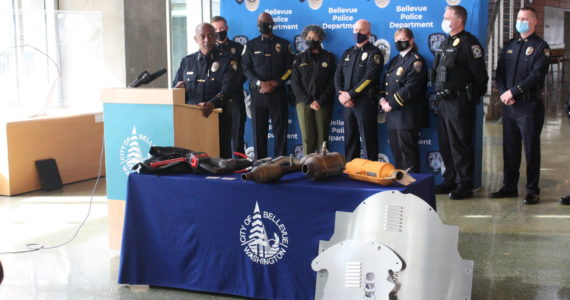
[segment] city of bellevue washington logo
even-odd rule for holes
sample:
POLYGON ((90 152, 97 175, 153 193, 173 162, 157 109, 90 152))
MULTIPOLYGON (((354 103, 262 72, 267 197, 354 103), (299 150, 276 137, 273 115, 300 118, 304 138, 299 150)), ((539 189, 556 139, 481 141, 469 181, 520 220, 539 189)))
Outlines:
POLYGON ((246 217, 240 227, 240 243, 245 253, 253 262, 264 265, 271 265, 276 263, 283 258, 288 247, 289 241, 288 233, 286 227, 276 215, 267 211, 261 211, 257 202, 256 202, 253 214, 246 217))
POLYGON ((148 149, 154 145, 148 136, 142 134, 138 134, 135 126, 134 125, 131 132, 131 136, 125 138, 121 144, 120 153, 120 161, 121 169, 127 176, 131 171, 132 167, 146 159, 150 157, 148 154, 147 157, 143 157, 141 146, 143 142, 147 145, 146 149, 148 153, 148 149))

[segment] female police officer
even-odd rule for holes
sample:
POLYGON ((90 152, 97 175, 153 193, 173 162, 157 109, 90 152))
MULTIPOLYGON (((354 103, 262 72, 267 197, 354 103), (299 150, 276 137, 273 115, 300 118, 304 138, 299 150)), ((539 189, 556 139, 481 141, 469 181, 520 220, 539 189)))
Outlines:
POLYGON ((419 131, 423 123, 427 121, 427 101, 426 97, 427 73, 423 58, 417 52, 417 47, 414 42, 413 32, 407 28, 401 28, 395 32, 395 47, 400 54, 392 58, 388 64, 381 88, 381 97, 379 104, 386 113, 386 121, 391 149, 395 159, 396 168, 407 169, 416 173, 420 171, 418 141, 419 131))
POLYGON ((291 86, 296 99, 296 108, 302 134, 303 150, 304 155, 315 152, 322 143, 328 141, 328 136, 332 110, 334 87, 334 77, 336 66, 336 61, 334 55, 322 48, 321 43, 325 39, 326 35, 322 28, 316 25, 310 25, 305 27, 302 33, 302 37, 307 41, 308 49, 298 54, 295 59, 293 65, 293 71, 291 79, 291 86))

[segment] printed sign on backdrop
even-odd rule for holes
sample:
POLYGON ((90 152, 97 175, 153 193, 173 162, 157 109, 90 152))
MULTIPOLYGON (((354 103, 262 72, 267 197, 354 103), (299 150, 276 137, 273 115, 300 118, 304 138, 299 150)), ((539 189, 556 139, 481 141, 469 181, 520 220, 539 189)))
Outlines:
MULTIPOLYGON (((412 29, 419 52, 425 58, 427 66, 432 66, 434 57, 433 52, 446 37, 441 28, 441 24, 446 5, 462 5, 468 10, 466 30, 478 37, 482 43, 486 40, 487 1, 469 0, 436 0, 432 1, 414 0, 377 0, 373 1, 365 0, 346 1, 340 0, 306 0, 294 1, 272 0, 237 0, 235 1, 220 1, 221 13, 228 21, 230 28, 229 36, 239 36, 241 41, 258 37, 257 17, 262 11, 271 14, 275 22, 274 34, 289 40, 293 48, 297 53, 306 49, 306 44, 299 38, 304 26, 315 24, 321 26, 327 34, 327 39, 323 44, 324 48, 335 54, 338 60, 344 51, 355 44, 352 29, 355 22, 360 19, 366 19, 371 22, 372 43, 383 51, 385 64, 392 57, 398 54, 394 46, 394 34, 397 29, 404 27, 412 29)), ((439 152, 435 117, 431 114, 429 128, 422 129, 419 143, 422 173, 436 173, 436 184, 442 181, 441 172, 442 168, 437 169, 437 158, 433 153, 439 152)), ((330 126, 329 150, 344 153, 344 128, 343 109, 336 99, 330 126)), ((288 153, 299 153, 299 147, 302 143, 300 131, 295 109, 291 105, 289 109, 288 136, 288 153)), ((482 108, 479 107, 476 130, 476 166, 475 170, 476 186, 480 186, 482 137, 482 108)), ((379 152, 385 154, 384 159, 394 161, 389 145, 384 122, 378 122, 379 152)), ((248 145, 253 145, 251 122, 248 118, 246 128, 246 141, 248 145)), ((271 132, 268 144, 269 155, 273 155, 273 140, 271 132)), ((383 116, 379 115, 379 120, 383 121, 383 116)))

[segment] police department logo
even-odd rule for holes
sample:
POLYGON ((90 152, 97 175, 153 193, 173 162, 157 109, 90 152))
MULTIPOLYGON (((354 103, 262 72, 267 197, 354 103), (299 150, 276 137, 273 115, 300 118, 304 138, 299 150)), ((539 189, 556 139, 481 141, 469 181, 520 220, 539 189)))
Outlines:
POLYGON ((387 40, 383 39, 379 39, 374 42, 373 43, 374 46, 378 47, 381 51, 383 55, 384 63, 384 65, 389 61, 391 49, 390 51, 390 44, 387 40))
POLYGON ((454 6, 455 5, 459 5, 461 1, 462 0, 447 0, 445 1, 449 4, 448 5, 454 6))
POLYGON ((299 144, 294 147, 294 157, 297 159, 302 159, 304 155, 303 154, 303 148, 302 144, 299 144))
POLYGON ((435 55, 436 53, 437 52, 441 50, 441 44, 446 38, 445 34, 439 33, 429 34, 428 40, 429 48, 432 54, 435 55))
POLYGON ((390 0, 375 0, 375 4, 380 8, 384 8, 388 6, 390 2, 390 0))
POLYGON ((308 4, 310 8, 314 10, 318 10, 322 5, 324 0, 308 0, 308 4))
POLYGON ((427 155, 428 161, 428 165, 434 174, 438 174, 439 173, 443 174, 445 170, 445 167, 440 153, 438 152, 428 152, 427 155))
POLYGON ((247 147, 247 144, 245 144, 245 155, 252 159, 255 159, 255 148, 253 147, 247 147))
POLYGON ((266 211, 261 211, 257 201, 253 213, 253 214, 246 217, 240 227, 240 243, 246 255, 255 263, 263 265, 271 265, 276 263, 283 258, 288 247, 289 238, 286 226, 282 222, 274 213, 266 211))
POLYGON ((245 1, 243 0, 236 0, 236 2, 240 5, 245 1))
POLYGON ((245 0, 246 6, 247 9, 252 12, 256 11, 258 9, 260 0, 245 0))
POLYGON ((239 43, 244 46, 246 45, 248 41, 248 37, 242 35, 238 35, 233 38, 233 41, 239 43))
POLYGON ((390 161, 387 155, 383 153, 378 153, 378 160, 379 162, 390 163, 390 161))
POLYGON ((131 172, 132 167, 141 162, 151 157, 149 153, 145 158, 142 153, 147 153, 150 147, 154 145, 152 141, 147 136, 142 134, 138 134, 135 126, 134 125, 130 136, 124 139, 121 145, 119 157, 120 159, 121 170, 127 175, 131 172), (144 152, 141 148, 141 145, 144 146, 144 152))
POLYGON ((305 40, 300 35, 296 35, 294 40, 295 48, 298 53, 300 53, 308 49, 308 46, 305 40))

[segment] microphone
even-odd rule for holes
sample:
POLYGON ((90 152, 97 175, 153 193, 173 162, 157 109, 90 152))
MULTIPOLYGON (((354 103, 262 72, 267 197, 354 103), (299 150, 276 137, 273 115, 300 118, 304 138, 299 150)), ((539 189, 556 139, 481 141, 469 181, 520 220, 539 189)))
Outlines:
POLYGON ((151 74, 146 70, 142 72, 138 75, 136 80, 135 80, 127 87, 131 88, 135 88, 140 86, 144 84, 147 84, 153 81, 161 76, 167 72, 167 69, 163 67, 157 71, 151 74))

